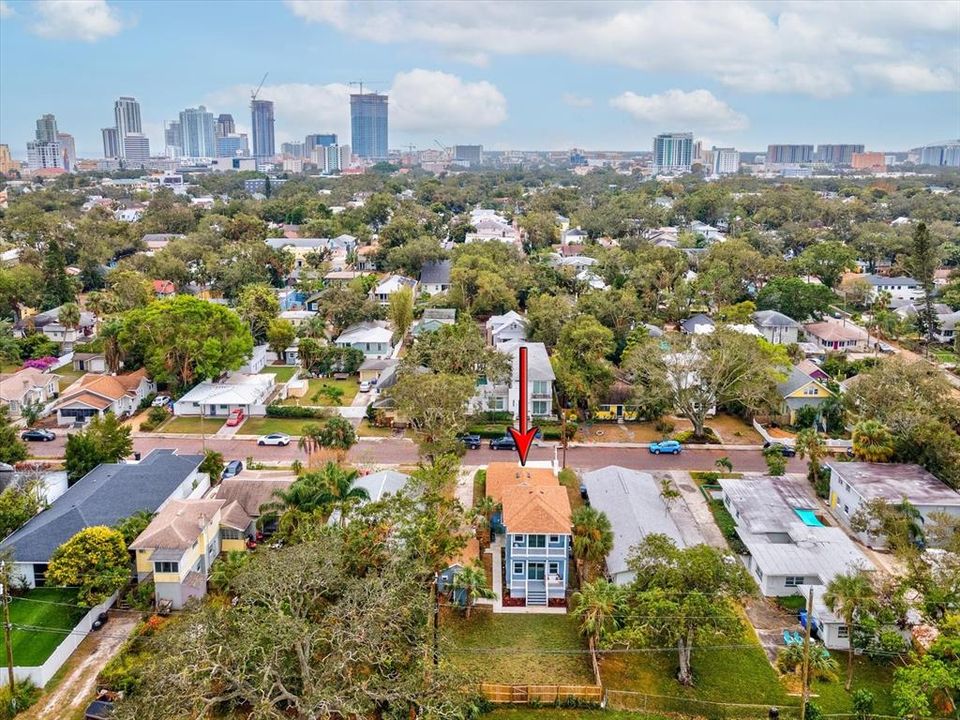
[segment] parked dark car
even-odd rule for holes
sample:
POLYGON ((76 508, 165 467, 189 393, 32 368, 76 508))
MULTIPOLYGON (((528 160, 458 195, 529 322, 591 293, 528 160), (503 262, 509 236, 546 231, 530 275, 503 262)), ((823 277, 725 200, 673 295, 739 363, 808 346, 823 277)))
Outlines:
POLYGON ((109 617, 107 612, 101 612, 93 622, 91 625, 91 629, 96 631, 102 628, 108 621, 109 617))
POLYGON ((481 439, 480 435, 472 434, 459 435, 457 439, 469 449, 479 449, 481 446, 481 439))
POLYGON ((780 451, 781 455, 784 457, 791 458, 796 456, 796 451, 794 447, 778 443, 765 442, 763 446, 765 450, 772 447, 780 451))
POLYGON ((232 460, 226 464, 222 476, 223 479, 233 477, 239 474, 243 469, 243 463, 238 460, 232 460))
POLYGON ((52 431, 39 428, 27 430, 21 434, 21 439, 27 441, 39 441, 41 442, 52 441, 56 439, 56 434, 52 431))
POLYGON ((489 443, 489 447, 494 450, 516 450, 516 444, 512 435, 508 434, 502 437, 491 439, 489 443))

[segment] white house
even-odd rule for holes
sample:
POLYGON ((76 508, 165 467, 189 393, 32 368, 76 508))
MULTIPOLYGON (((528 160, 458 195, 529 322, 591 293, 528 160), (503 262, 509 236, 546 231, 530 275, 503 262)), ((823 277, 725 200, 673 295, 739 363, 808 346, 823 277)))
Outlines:
POLYGON ((512 310, 504 314, 491 316, 485 323, 485 331, 487 342, 495 347, 505 343, 527 339, 527 330, 525 317, 512 310))
POLYGON ((5 405, 8 409, 10 417, 15 419, 20 417, 25 406, 44 406, 56 397, 59 391, 59 376, 52 373, 47 373, 35 368, 25 368, 11 374, 0 374, 0 406, 5 405))
POLYGON ((770 310, 754 312, 751 317, 754 325, 764 338, 775 344, 794 344, 798 342, 798 338, 801 327, 800 323, 779 312, 770 310))
POLYGON ((470 219, 470 225, 474 228, 472 232, 466 233, 464 243, 483 242, 494 240, 517 245, 521 243, 521 234, 519 228, 494 210, 484 209, 476 209, 471 212, 470 219))
POLYGON ((279 315, 279 318, 289 321, 296 329, 313 318, 317 313, 313 311, 302 309, 291 309, 282 311, 279 315))
POLYGON ((511 376, 509 382, 489 382, 484 377, 477 386, 477 393, 471 401, 471 407, 474 412, 494 411, 509 412, 517 419, 519 413, 519 401, 521 390, 519 379, 519 349, 522 345, 527 348, 528 368, 528 412, 532 418, 545 417, 552 417, 553 387, 555 375, 550 362, 549 356, 543 343, 518 340, 498 345, 496 349, 510 357, 512 362, 511 376))
POLYGON ((736 532, 750 554, 741 558, 765 596, 787 596, 795 594, 801 585, 826 585, 834 577, 860 568, 871 571, 876 569, 840 528, 826 526, 817 514, 818 503, 811 495, 806 481, 784 477, 763 477, 754 479, 720 479, 722 502, 736 523, 736 532))
MULTIPOLYGON (((827 461, 826 466, 831 470, 829 503, 832 514, 842 523, 848 527, 859 510, 872 500, 881 499, 893 505, 907 499, 919 513, 923 523, 929 522, 931 514, 940 513, 960 517, 960 494, 946 485, 921 467, 914 464, 846 462, 827 461)), ((882 548, 886 545, 885 538, 858 532, 858 537, 869 546, 882 548)))
POLYGON ((917 300, 923 296, 923 291, 919 282, 913 278, 904 276, 890 277, 869 274, 863 277, 871 286, 870 300, 876 300, 881 292, 887 292, 892 300, 917 300))
POLYGON ((244 374, 259 374, 267 364, 267 354, 268 346, 265 344, 254 346, 251 356, 244 365, 239 368, 238 372, 244 374))
POLYGON ((355 324, 344 330, 334 343, 339 347, 360 349, 367 357, 385 358, 390 356, 393 351, 392 339, 393 332, 389 323, 385 321, 369 321, 355 324))
POLYGON ((437 294, 449 290, 451 281, 451 272, 452 264, 450 260, 441 260, 424 263, 420 272, 420 288, 422 292, 431 295, 437 294))
POLYGON ((266 414, 265 408, 273 399, 280 388, 276 384, 276 376, 270 373, 256 374, 232 373, 225 378, 214 382, 209 381, 201 382, 174 403, 174 415, 181 416, 227 417, 234 409, 239 409, 249 416, 266 414))
POLYGON ((134 372, 122 375, 85 374, 63 392, 53 407, 57 415, 58 425, 63 426, 78 423, 84 423, 94 416, 100 417, 109 412, 119 417, 126 417, 136 412, 140 404, 147 396, 156 391, 156 384, 146 376, 146 371, 142 368, 134 372))
POLYGON ((416 295, 418 282, 411 278, 399 275, 390 275, 377 285, 371 293, 381 305, 385 305, 389 303, 389 299, 391 295, 404 288, 409 288, 416 295))
POLYGON ((97 331, 98 319, 92 312, 81 311, 78 325, 74 327, 68 327, 58 322, 61 306, 44 312, 22 318, 14 326, 14 333, 17 337, 21 337, 32 328, 43 333, 46 338, 59 344, 62 352, 69 352, 77 342, 84 342, 94 337, 97 331))

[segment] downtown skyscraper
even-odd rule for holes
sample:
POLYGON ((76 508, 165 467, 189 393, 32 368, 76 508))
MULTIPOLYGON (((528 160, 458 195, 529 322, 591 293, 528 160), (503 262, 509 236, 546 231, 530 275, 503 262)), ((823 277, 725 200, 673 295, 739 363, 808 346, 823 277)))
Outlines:
POLYGON ((274 102, 266 100, 251 100, 251 121, 253 152, 253 156, 257 158, 267 158, 275 156, 274 115, 274 102))
POLYGON ((142 127, 140 106, 136 98, 123 96, 116 100, 114 106, 115 126, 117 130, 117 140, 119 157, 126 158, 125 143, 126 137, 131 134, 142 134, 142 127))
POLYGON ((664 133, 656 136, 653 141, 654 164, 657 172, 690 172, 693 161, 693 133, 687 132, 685 133, 664 133))
POLYGON ((361 158, 371 160, 382 160, 388 158, 388 96, 374 93, 351 94, 351 144, 353 153, 361 158))
POLYGON ((191 158, 211 158, 217 156, 213 114, 207 111, 206 107, 202 105, 196 108, 187 108, 179 113, 179 122, 181 133, 181 150, 184 157, 191 158))

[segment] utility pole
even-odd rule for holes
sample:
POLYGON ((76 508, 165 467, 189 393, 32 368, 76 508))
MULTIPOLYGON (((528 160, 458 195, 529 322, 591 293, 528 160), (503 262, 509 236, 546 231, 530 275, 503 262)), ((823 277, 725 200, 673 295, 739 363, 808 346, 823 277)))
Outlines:
POLYGON ((809 695, 810 642, 811 636, 811 629, 813 617, 813 588, 810 587, 807 600, 802 669, 802 688, 800 720, 805 720, 807 704, 809 695))
POLYGON ((432 586, 433 622, 433 664, 435 668, 439 665, 439 632, 440 610, 438 591, 438 584, 439 574, 435 573, 432 586))
POLYGON ((4 619, 4 638, 6 654, 8 674, 8 686, 10 690, 10 700, 12 709, 16 712, 16 700, 14 666, 12 642, 12 625, 10 620, 8 588, 8 579, 6 571, 7 561, 0 561, 0 600, 2 600, 4 619))

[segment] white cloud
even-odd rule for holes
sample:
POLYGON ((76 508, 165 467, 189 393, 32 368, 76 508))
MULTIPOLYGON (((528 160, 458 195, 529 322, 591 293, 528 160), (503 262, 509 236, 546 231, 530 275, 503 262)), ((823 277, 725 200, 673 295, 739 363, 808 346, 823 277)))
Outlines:
POLYGON ((0 18, 5 18, 13 16, 15 13, 14 9, 4 0, 0 0, 0 18))
POLYGON ((36 34, 42 37, 54 39, 73 39, 91 42, 118 34, 123 27, 123 23, 117 11, 104 0, 45 0, 34 5, 37 18, 31 29, 36 34))
POLYGON ((704 129, 727 131, 745 129, 749 124, 746 116, 734 110, 726 103, 718 99, 709 91, 702 89, 687 92, 677 89, 672 89, 660 94, 644 96, 628 91, 610 100, 610 105, 626 112, 639 121, 659 126, 666 131, 692 129, 699 131, 704 129))
MULTIPOLYGON (((395 131, 422 133, 488 128, 501 124, 506 118, 506 100, 496 87, 486 81, 466 82, 456 75, 419 69, 396 74, 391 87, 386 91, 389 96, 391 136, 395 137, 395 131)), ((328 84, 289 83, 263 86, 259 98, 274 101, 277 120, 277 142, 300 140, 310 133, 337 132, 343 143, 348 143, 350 136, 350 117, 349 96, 353 89, 346 84, 336 83, 328 84)), ((249 117, 250 86, 238 85, 210 94, 203 103, 215 113, 232 112, 239 129, 249 117)))
POLYGON ((578 108, 585 108, 593 106, 593 99, 588 97, 582 96, 569 92, 565 92, 562 96, 563 103, 571 107, 578 108))
POLYGON ((452 74, 421 69, 415 69, 408 72, 396 74, 390 91, 391 123, 396 129, 416 133, 478 129, 494 127, 504 122, 507 116, 507 105, 505 97, 496 87, 487 81, 467 82, 452 74))
POLYGON ((958 77, 944 68, 931 68, 920 65, 905 63, 892 63, 890 64, 874 64, 858 66, 856 70, 860 75, 881 85, 887 85, 900 92, 946 92, 958 89, 958 77))
POLYGON ((956 38, 960 30, 960 19, 955 0, 931 0, 921 5, 912 1, 831 3, 807 0, 704 2, 685 0, 641 4, 624 0, 504 3, 497 0, 396 2, 286 0, 289 10, 306 22, 324 23, 352 36, 379 43, 416 43, 437 46, 454 59, 480 65, 497 55, 559 55, 653 72, 699 74, 745 92, 796 93, 827 97, 879 85, 895 91, 940 91, 947 80, 956 83, 956 38), (892 72, 858 73, 857 65, 904 65, 928 70, 929 74, 892 72), (911 78, 918 78, 919 86, 909 86, 911 78))

